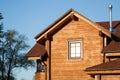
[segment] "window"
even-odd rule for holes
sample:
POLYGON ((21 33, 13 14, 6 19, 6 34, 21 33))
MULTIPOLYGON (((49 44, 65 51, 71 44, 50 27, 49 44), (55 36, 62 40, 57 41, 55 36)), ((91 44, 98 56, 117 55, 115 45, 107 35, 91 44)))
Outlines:
POLYGON ((69 47, 69 58, 81 58, 82 54, 82 39, 78 40, 72 40, 68 41, 69 47))

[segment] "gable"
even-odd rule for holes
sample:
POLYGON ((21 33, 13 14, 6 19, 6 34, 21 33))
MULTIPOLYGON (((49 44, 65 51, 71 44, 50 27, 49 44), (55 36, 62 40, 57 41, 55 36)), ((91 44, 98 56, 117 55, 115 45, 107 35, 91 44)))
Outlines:
POLYGON ((57 30, 67 23, 68 23, 72 20, 82 20, 86 22, 87 24, 91 25, 96 29, 102 32, 108 36, 111 37, 111 36, 110 32, 103 27, 93 22, 87 18, 77 12, 72 9, 71 9, 67 12, 61 17, 52 24, 49 26, 35 37, 36 41, 38 41, 42 39, 47 35, 50 35, 56 32, 56 30, 57 30))
POLYGON ((77 21, 71 20, 73 21, 71 21, 65 25, 61 26, 61 29, 60 27, 58 31, 57 29, 53 35, 50 36, 52 36, 52 40, 54 40, 56 37, 57 41, 60 37, 63 41, 64 38, 65 40, 69 39, 84 38, 89 37, 91 39, 96 37, 99 38, 100 37, 101 38, 99 35, 99 31, 91 25, 84 21, 83 20, 77 21))

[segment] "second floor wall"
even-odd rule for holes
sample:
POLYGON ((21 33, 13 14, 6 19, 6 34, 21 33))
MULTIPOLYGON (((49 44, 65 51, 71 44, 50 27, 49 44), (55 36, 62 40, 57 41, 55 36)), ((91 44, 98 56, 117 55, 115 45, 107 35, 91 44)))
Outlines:
POLYGON ((52 36, 51 47, 51 72, 54 77, 56 76, 54 75, 62 75, 58 77, 63 77, 63 75, 69 76, 71 75, 67 75, 67 73, 72 72, 76 74, 77 75, 81 74, 85 75, 86 74, 82 71, 87 67, 89 67, 97 64, 102 63, 103 59, 103 56, 101 52, 103 47, 103 39, 100 35, 99 37, 99 31, 95 28, 86 22, 81 20, 77 21, 72 20, 67 24, 65 25, 52 36))

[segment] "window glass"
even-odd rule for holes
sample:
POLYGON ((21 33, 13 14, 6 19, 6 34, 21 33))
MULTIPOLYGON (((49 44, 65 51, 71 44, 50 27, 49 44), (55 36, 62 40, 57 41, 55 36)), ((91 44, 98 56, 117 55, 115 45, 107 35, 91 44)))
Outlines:
POLYGON ((72 52, 71 57, 75 57, 75 53, 74 55, 72 52))
POLYGON ((71 52, 69 53, 75 53, 75 47, 71 47, 70 50, 71 48, 71 52))
POLYGON ((79 40, 71 40, 73 41, 69 41, 69 47, 68 45, 69 49, 69 58, 81 58, 82 48, 81 44, 82 46, 82 40, 77 41, 79 40))

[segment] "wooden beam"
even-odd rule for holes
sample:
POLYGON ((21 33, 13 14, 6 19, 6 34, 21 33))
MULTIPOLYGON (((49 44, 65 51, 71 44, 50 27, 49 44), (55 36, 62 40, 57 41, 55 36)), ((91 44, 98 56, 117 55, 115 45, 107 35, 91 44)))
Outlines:
POLYGON ((71 19, 70 15, 71 17, 71 13, 72 14, 74 13, 72 12, 66 16, 61 20, 53 26, 43 34, 35 40, 38 41, 42 38, 47 34, 56 28, 60 26, 58 25, 60 25, 64 22, 69 19, 71 19))
POLYGON ((46 42, 46 46, 45 44, 48 56, 46 64, 48 65, 46 65, 47 67, 46 76, 46 80, 51 80, 51 43, 50 39, 47 39, 46 42))
POLYGON ((103 71, 87 71, 86 73, 90 75, 99 74, 120 74, 120 70, 105 70, 103 71))
POLYGON ((34 60, 41 59, 41 57, 27 57, 28 60, 34 60))
POLYGON ((75 16, 83 20, 94 27, 95 28, 100 31, 101 31, 108 36, 111 37, 111 33, 109 31, 103 27, 99 25, 87 18, 80 14, 76 13, 74 13, 75 16))
POLYGON ((101 80, 101 76, 99 75, 95 75, 95 80, 101 80))

